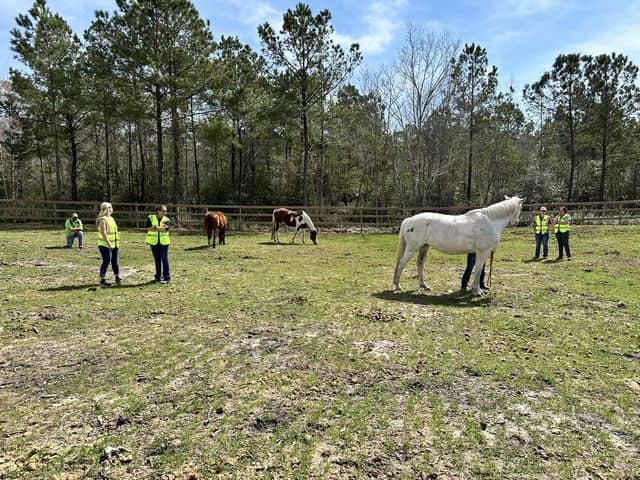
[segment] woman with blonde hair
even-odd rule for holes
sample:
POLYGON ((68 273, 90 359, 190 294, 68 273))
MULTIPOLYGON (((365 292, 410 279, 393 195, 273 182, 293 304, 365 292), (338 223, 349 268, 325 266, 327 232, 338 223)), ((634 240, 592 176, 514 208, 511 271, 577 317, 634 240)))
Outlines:
POLYGON ((112 216, 113 210, 111 203, 107 202, 103 202, 100 206, 100 212, 96 219, 96 225, 98 229, 98 247, 102 257, 102 263, 100 269, 100 287, 107 287, 111 285, 106 282, 105 276, 110 262, 115 276, 115 283, 119 286, 123 283, 119 275, 118 255, 119 255, 120 238, 117 225, 112 216))

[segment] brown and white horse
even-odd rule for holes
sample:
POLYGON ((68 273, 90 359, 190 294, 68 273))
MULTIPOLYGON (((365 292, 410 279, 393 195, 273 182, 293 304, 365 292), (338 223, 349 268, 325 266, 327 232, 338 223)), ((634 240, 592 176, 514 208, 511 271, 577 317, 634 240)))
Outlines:
POLYGON ((284 208, 278 208, 273 211, 272 220, 272 233, 271 238, 273 242, 280 244, 278 232, 281 223, 295 228, 295 233, 290 243, 294 243, 296 235, 301 228, 302 230, 302 243, 305 243, 304 238, 304 229, 309 229, 312 242, 317 245, 316 236, 317 238, 317 230, 309 216, 304 210, 295 211, 284 208))
POLYGON ((220 246, 225 244, 225 235, 228 224, 227 219, 223 212, 219 211, 209 211, 204 216, 204 229, 208 237, 208 244, 210 247, 213 242, 212 248, 215 248, 215 233, 218 232, 219 242, 220 246))

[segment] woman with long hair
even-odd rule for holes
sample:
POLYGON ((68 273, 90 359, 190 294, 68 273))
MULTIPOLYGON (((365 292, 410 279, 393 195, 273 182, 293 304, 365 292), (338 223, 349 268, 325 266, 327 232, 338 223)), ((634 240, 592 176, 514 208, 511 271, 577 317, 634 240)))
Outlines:
POLYGON ((98 229, 98 247, 102 257, 102 263, 100 267, 100 287, 107 287, 111 285, 106 282, 105 276, 110 262, 115 278, 116 285, 120 286, 122 281, 119 275, 119 268, 118 259, 120 242, 120 238, 117 225, 112 216, 113 210, 111 203, 107 202, 103 202, 100 206, 100 212, 96 219, 96 225, 98 229))

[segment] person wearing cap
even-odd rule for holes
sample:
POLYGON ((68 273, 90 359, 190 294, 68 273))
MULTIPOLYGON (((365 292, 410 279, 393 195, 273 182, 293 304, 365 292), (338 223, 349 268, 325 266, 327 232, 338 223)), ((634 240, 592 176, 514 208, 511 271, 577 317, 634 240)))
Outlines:
POLYGON ((542 206, 536 216, 535 216, 533 224, 535 236, 535 245, 536 243, 534 259, 538 259, 540 254, 540 247, 542 246, 544 260, 548 257, 548 249, 549 229, 552 224, 551 216, 547 215, 547 210, 545 206, 542 206))
POLYGON ((78 213, 74 212, 65 222, 65 226, 66 248, 72 248, 73 244, 74 238, 78 238, 78 245, 79 249, 83 249, 83 226, 82 222, 79 218, 78 213))

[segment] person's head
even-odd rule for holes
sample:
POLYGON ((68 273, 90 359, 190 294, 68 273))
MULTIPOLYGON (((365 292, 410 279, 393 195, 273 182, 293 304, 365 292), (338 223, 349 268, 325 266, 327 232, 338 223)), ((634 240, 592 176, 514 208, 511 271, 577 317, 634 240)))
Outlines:
POLYGON ((166 215, 167 209, 166 205, 160 205, 156 207, 155 212, 156 210, 156 215, 158 219, 161 219, 166 215))
POLYGON ((108 216, 113 212, 113 208, 111 203, 107 202, 103 202, 100 206, 100 210, 99 217, 108 216))
POLYGON ((545 206, 541 206, 540 209, 539 214, 540 212, 540 216, 543 216, 547 214, 547 210, 545 206))
POLYGON ((73 212, 71 216, 72 220, 78 220, 79 216, 78 217, 78 213, 73 212))
POLYGON ((561 206, 559 208, 559 214, 562 215, 566 214, 566 208, 567 207, 561 206))

